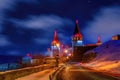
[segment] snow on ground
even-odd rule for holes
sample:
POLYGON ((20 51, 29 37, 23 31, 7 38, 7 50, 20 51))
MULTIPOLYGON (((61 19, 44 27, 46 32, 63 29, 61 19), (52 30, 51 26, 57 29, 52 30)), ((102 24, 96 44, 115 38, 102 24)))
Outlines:
POLYGON ((17 80, 49 80, 49 75, 52 74, 53 71, 54 73, 55 69, 49 69, 47 70, 46 70, 35 73, 28 75, 27 76, 16 79, 17 80))
POLYGON ((120 40, 114 40, 112 41, 113 40, 109 41, 92 50, 87 52, 87 53, 84 54, 89 54, 89 52, 92 52, 90 51, 95 52, 97 53, 97 57, 89 63, 84 64, 84 66, 85 66, 95 69, 95 70, 104 71, 115 74, 119 74, 120 76, 120 40))

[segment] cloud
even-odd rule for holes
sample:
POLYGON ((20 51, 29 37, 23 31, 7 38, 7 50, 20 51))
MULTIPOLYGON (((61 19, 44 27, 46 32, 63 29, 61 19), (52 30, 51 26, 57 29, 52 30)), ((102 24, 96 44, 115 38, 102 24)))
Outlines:
POLYGON ((9 10, 13 10, 11 9, 15 8, 16 4, 14 4, 18 1, 16 0, 0 0, 0 19, 4 17, 5 15, 5 13, 4 12, 9 9, 9 10))
POLYGON ((16 50, 13 50, 6 52, 10 55, 21 55, 21 52, 16 50))
MULTIPOLYGON (((14 10, 12 9, 16 8, 17 3, 19 2, 32 3, 36 2, 37 4, 37 0, 30 0, 32 1, 26 0, 0 0, 0 25, 1 26, 3 26, 1 24, 2 24, 4 19, 7 19, 5 18, 6 14, 6 12, 5 14, 6 10, 14 10)), ((0 31, 0 33, 2 29, 1 28, 1 27, 0 27, 0 31)))
POLYGON ((49 39, 45 38, 35 38, 34 41, 36 44, 41 44, 46 45, 44 44, 49 44, 50 40, 49 42, 49 39))
POLYGON ((64 31, 65 27, 70 26, 74 24, 70 19, 65 18, 55 15, 41 15, 39 16, 30 16, 26 19, 25 20, 11 19, 10 20, 14 25, 15 26, 18 28, 29 29, 31 29, 35 31, 35 30, 39 31, 39 36, 33 37, 32 39, 33 43, 37 44, 38 45, 48 45, 48 44, 50 45, 53 38, 54 29, 55 30, 57 30, 58 34, 58 36, 63 43, 65 43, 64 39, 66 39, 65 35, 64 37, 65 32, 64 31))
POLYGON ((6 36, 2 35, 0 35, 0 47, 7 46, 11 44, 6 36))
POLYGON ((94 16, 94 20, 89 22, 86 29, 84 29, 83 34, 84 32, 84 36, 86 37, 86 39, 92 42, 95 42, 97 40, 97 36, 100 35, 101 35, 102 41, 104 42, 108 40, 110 40, 113 35, 120 34, 120 6, 116 6, 116 7, 103 8, 99 11, 97 15, 94 16))
POLYGON ((16 1, 27 3, 32 3, 33 4, 34 3, 36 4, 41 1, 35 0, 18 0, 16 1))
MULTIPOLYGON (((5 11, 8 9, 12 9, 14 6, 14 1, 16 0, 0 0, 0 26, 2 26, 1 23, 2 25, 5 15, 5 11)), ((2 27, 0 27, 0 33, 2 31, 2 27)))
POLYGON ((70 36, 65 35, 65 33, 58 33, 58 39, 60 40, 61 44, 68 44, 70 42, 68 41, 72 41, 71 40, 70 36))
POLYGON ((18 2, 33 3, 38 1, 36 0, 0 0, 0 13, 1 11, 1 10, 10 9, 16 8, 15 7, 18 2))
POLYGON ((13 8, 13 7, 15 0, 0 0, 0 11, 6 9, 8 9, 13 8))
MULTIPOLYGON (((39 45, 48 45, 49 44, 50 46, 52 39, 53 41, 53 35, 54 35, 52 31, 47 34, 44 34, 44 37, 40 37, 40 35, 38 38, 34 38, 33 41, 35 43, 39 45), (48 34, 49 34, 49 35, 48 36, 48 34)), ((60 44, 64 44, 69 43, 67 42, 71 40, 72 39, 68 36, 65 36, 65 33, 59 32, 57 31, 58 40, 62 43, 60 44)))
POLYGON ((38 16, 31 16, 27 18, 29 19, 23 20, 17 20, 19 19, 10 20, 18 27, 17 25, 21 25, 19 26, 23 28, 35 29, 39 29, 48 30, 57 29, 57 28, 72 24, 72 21, 68 19, 60 17, 56 15, 42 15, 38 16))

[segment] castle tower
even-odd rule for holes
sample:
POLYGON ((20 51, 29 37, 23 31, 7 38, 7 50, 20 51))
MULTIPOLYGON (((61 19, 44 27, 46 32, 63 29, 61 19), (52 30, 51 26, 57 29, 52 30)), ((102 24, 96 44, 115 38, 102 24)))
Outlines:
POLYGON ((100 36, 98 36, 97 41, 97 43, 95 44, 100 45, 101 43, 101 41, 100 36))
POLYGON ((60 43, 58 39, 56 31, 54 31, 54 37, 52 42, 51 45, 52 56, 54 57, 58 55, 59 55, 60 51, 60 43))
POLYGON ((72 38, 72 47, 77 46, 83 46, 82 35, 80 32, 80 30, 78 24, 78 20, 76 20, 75 28, 72 38))

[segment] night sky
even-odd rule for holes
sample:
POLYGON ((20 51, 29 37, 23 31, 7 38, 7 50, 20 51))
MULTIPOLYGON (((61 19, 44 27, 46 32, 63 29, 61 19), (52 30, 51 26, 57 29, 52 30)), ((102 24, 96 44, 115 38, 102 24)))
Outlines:
POLYGON ((41 53, 45 54, 45 53, 50 46, 52 41, 53 37, 54 30, 56 30, 58 34, 58 37, 61 43, 65 45, 70 45, 71 43, 71 37, 74 31, 75 24, 75 20, 77 19, 79 20, 79 24, 80 30, 83 36, 83 43, 86 44, 96 43, 97 41, 97 36, 100 35, 101 37, 102 42, 104 42, 110 40, 113 35, 120 34, 120 0, 0 0, 0 55, 25 55, 26 53, 30 53, 32 54, 37 53, 41 53))

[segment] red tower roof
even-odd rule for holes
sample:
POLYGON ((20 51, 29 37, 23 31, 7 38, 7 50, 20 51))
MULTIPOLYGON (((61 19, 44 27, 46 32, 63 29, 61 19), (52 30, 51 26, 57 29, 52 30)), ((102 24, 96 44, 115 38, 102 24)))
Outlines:
POLYGON ((97 43, 101 43, 100 35, 99 37, 98 35, 98 39, 97 43))
POLYGON ((75 29, 73 35, 77 37, 82 37, 82 33, 81 35, 80 30, 78 24, 78 20, 76 20, 75 29))
POLYGON ((56 31, 54 31, 54 39, 53 37, 52 45, 59 43, 59 42, 56 31))

